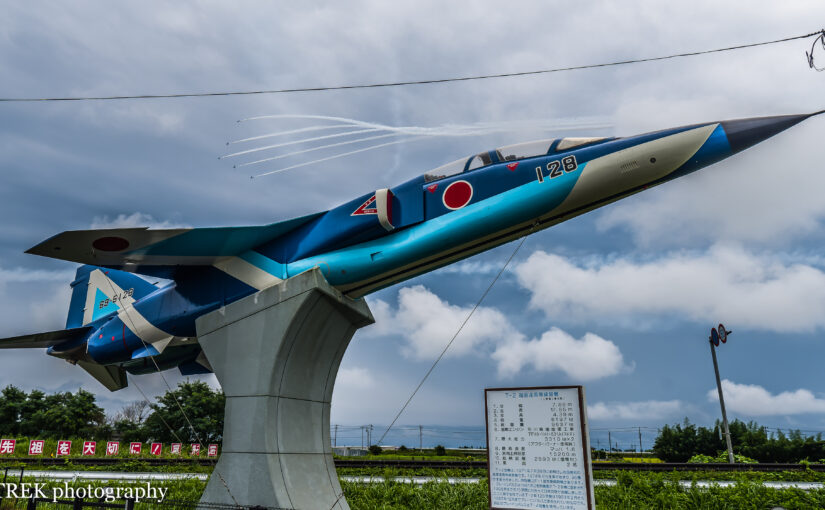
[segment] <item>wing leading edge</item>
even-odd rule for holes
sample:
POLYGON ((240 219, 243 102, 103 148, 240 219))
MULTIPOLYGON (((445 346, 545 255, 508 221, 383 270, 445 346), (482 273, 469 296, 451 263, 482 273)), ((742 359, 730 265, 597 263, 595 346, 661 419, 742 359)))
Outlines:
POLYGON ((211 265, 223 257, 236 255, 287 233, 325 214, 321 212, 285 221, 261 226, 196 228, 188 229, 169 229, 155 230, 147 228, 134 228, 66 231, 52 237, 29 249, 26 253, 84 264, 112 267, 161 266, 190 266, 211 265))
POLYGON ((88 334, 91 328, 87 327, 80 327, 68 329, 20 336, 0 339, 0 349, 35 348, 46 348, 50 347, 80 338, 88 334))

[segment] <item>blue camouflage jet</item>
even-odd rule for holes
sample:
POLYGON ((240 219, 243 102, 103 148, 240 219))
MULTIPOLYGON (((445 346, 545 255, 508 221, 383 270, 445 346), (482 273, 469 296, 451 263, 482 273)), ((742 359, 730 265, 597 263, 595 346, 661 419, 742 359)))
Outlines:
POLYGON ((822 112, 807 114, 764 117, 698 124, 622 138, 567 138, 530 142, 487 151, 442 166, 395 187, 372 191, 334 209, 263 226, 153 230, 148 228, 66 231, 44 241, 26 252, 83 264, 77 271, 65 329, 0 340, 0 348, 46 347, 47 353, 80 366, 113 392, 127 385, 126 373, 141 374, 178 367, 182 374, 210 373, 211 366, 197 343, 195 320, 200 316, 315 267, 320 267, 329 283, 350 297, 359 297, 492 248, 718 162, 822 112))

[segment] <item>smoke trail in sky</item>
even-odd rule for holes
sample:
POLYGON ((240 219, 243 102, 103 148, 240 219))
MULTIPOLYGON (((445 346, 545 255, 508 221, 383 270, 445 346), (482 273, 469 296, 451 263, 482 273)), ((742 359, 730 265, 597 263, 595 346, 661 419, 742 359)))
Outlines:
POLYGON ((375 136, 358 138, 356 139, 332 144, 328 144, 288 153, 272 157, 236 165, 235 167, 241 167, 281 159, 292 156, 329 148, 375 140, 400 136, 394 132, 389 134, 379 135, 375 136))
POLYGON ((239 123, 258 121, 320 121, 325 123, 298 128, 287 129, 228 142, 227 145, 255 142, 266 139, 329 130, 346 130, 338 133, 298 138, 274 144, 265 145, 223 155, 219 159, 243 156, 264 151, 269 151, 297 145, 303 148, 269 157, 236 164, 234 168, 265 163, 312 152, 338 148, 350 145, 364 143, 386 138, 399 137, 391 142, 370 145, 354 150, 334 153, 328 156, 283 167, 251 176, 258 177, 274 174, 368 151, 417 140, 431 139, 437 137, 459 137, 480 136, 527 130, 535 132, 549 133, 562 131, 567 132, 586 129, 592 130, 609 128, 613 125, 602 118, 589 117, 583 118, 543 119, 491 122, 479 122, 468 124, 447 124, 439 126, 395 126, 335 116, 293 114, 279 114, 242 118, 239 123), (325 143, 326 141, 350 136, 358 136, 352 139, 334 143, 325 143))
MULTIPOLYGON (((334 159, 340 157, 359 153, 388 146, 417 140, 413 139, 405 139, 386 143, 374 145, 348 152, 332 156, 298 164, 282 168, 251 176, 251 178, 260 177, 280 173, 288 170, 334 159)), ((419 137, 418 140, 423 140, 425 137, 419 137)))

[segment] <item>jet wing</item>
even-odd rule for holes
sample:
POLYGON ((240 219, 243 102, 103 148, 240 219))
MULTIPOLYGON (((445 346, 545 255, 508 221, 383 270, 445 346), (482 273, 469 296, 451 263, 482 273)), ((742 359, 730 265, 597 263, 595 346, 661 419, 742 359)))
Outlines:
POLYGON ((42 242, 25 252, 32 254, 84 264, 113 267, 150 266, 210 265, 220 258, 236 255, 289 232, 326 213, 321 212, 285 221, 261 226, 172 229, 127 228, 115 229, 66 231, 42 242))
POLYGON ((2 339, 0 339, 0 349, 29 348, 46 348, 87 335, 91 328, 86 327, 75 328, 20 336, 2 339))
POLYGON ((128 382, 126 372, 122 367, 114 366, 106 366, 82 360, 77 364, 105 387, 111 391, 116 391, 128 386, 128 382))

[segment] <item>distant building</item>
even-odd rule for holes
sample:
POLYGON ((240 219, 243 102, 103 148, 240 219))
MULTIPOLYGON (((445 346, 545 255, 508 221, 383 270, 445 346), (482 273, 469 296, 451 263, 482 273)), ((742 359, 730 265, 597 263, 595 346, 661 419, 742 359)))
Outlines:
POLYGON ((334 455, 343 456, 353 456, 351 457, 365 456, 369 454, 368 450, 364 448, 351 446, 335 446, 331 448, 334 455))

